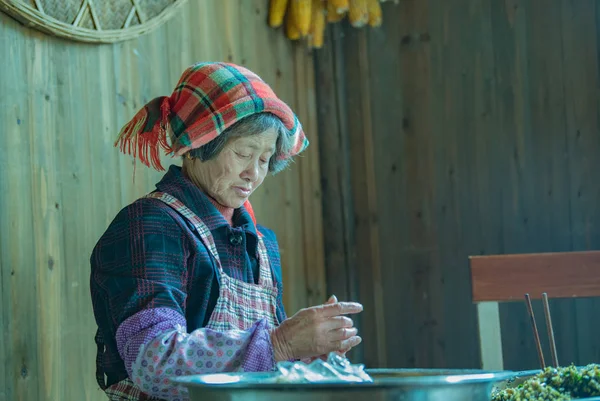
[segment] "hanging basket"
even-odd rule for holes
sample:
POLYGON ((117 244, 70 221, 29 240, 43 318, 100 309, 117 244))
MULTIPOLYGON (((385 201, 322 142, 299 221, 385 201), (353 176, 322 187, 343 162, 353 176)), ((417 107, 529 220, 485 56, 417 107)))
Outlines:
POLYGON ((186 0, 0 0, 0 9, 27 26, 59 37, 77 41, 96 43, 111 43, 134 38, 149 32, 169 19, 186 0))

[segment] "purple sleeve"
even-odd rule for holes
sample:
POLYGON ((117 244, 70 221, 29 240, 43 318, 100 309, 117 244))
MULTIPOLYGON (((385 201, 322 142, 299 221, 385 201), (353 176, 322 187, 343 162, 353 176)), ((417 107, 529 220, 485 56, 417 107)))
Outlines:
POLYGON ((275 365, 267 320, 260 320, 247 330, 235 330, 220 332, 204 328, 187 333, 185 326, 185 319, 177 312, 167 308, 159 308, 141 311, 124 321, 117 331, 117 345, 131 380, 144 392, 157 397, 174 401, 187 399, 186 389, 175 385, 168 379, 176 376, 237 371, 266 371, 273 370, 275 365))

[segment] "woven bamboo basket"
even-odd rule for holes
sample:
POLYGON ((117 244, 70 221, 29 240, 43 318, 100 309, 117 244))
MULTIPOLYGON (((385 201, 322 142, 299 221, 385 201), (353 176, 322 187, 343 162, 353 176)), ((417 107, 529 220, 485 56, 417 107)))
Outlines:
POLYGON ((95 43, 111 43, 133 38, 149 32, 169 19, 186 0, 0 0, 0 9, 27 26, 56 36, 72 40, 95 43))

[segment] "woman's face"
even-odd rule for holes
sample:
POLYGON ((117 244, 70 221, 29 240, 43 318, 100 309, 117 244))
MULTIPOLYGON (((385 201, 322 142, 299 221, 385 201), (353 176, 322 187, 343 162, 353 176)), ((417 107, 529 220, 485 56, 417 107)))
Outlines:
POLYGON ((226 207, 237 208, 241 207, 255 189, 261 185, 268 172, 270 158, 274 156, 278 134, 276 130, 271 128, 257 135, 230 138, 220 153, 213 159, 203 162, 197 158, 191 159, 184 159, 183 165, 185 173, 192 182, 220 204, 226 207))

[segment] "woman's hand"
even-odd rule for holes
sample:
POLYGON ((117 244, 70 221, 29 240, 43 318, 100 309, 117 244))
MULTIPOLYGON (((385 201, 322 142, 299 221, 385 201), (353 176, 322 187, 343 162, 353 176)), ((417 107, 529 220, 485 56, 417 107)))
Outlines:
MULTIPOLYGON (((325 355, 316 356, 302 359, 302 362, 309 364, 318 359, 320 359, 323 361, 327 361, 329 355, 327 354, 323 354, 325 355)), ((328 300, 326 303, 327 304, 337 303, 338 301, 336 296, 332 295, 328 300)), ((344 350, 340 350, 336 351, 337 353, 343 357, 345 357, 346 353, 351 349, 348 349, 344 350)))
POLYGON ((344 315, 360 313, 363 309, 361 304, 350 302, 338 302, 333 296, 326 304, 301 310, 293 316, 285 321, 278 327, 272 330, 271 337, 276 361, 309 358, 317 356, 327 355, 331 352, 343 350, 344 352, 358 345, 362 340, 357 335, 357 330, 353 326, 353 321, 344 315))

